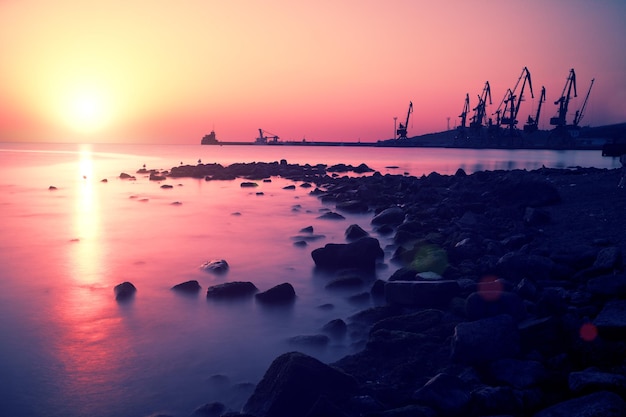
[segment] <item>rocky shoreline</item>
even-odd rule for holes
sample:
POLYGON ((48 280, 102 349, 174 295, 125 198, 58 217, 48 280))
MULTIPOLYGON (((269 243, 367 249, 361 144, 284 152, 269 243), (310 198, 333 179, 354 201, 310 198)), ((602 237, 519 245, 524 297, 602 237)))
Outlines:
POLYGON ((626 247, 626 191, 617 188, 620 171, 589 168, 477 172, 468 176, 461 170, 449 177, 434 173, 420 178, 402 175, 339 176, 346 172, 372 172, 368 167, 294 165, 285 162, 238 164, 227 168, 217 164, 177 167, 156 176, 259 180, 276 175, 306 183, 321 200, 334 203, 337 211, 371 212, 375 234, 393 236, 393 245, 383 249, 394 254, 388 262, 397 268, 387 280, 375 279, 383 252, 374 236, 360 236, 358 225, 351 225, 346 243, 329 245, 311 251, 315 266, 370 283, 369 296, 380 300, 377 306, 331 324, 362 342, 363 350, 328 365, 299 352, 286 353, 276 358, 240 412, 229 411, 220 403, 207 404, 194 412, 195 416, 325 416, 329 417, 438 416, 626 416, 626 277, 622 258, 626 247))

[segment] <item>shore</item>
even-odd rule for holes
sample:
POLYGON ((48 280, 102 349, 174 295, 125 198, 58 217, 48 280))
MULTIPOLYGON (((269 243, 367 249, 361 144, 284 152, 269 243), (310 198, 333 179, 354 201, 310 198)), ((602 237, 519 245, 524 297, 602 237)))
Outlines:
POLYGON ((194 415, 297 416, 528 416, 617 416, 626 414, 626 277, 623 266, 623 254, 626 249, 626 190, 617 188, 621 171, 589 168, 498 171, 443 176, 435 173, 421 178, 373 173, 359 178, 339 175, 356 167, 334 167, 332 177, 324 166, 307 167, 282 163, 238 164, 234 167, 206 166, 175 168, 167 175, 205 177, 206 181, 237 178, 258 179, 277 175, 315 185, 313 193, 342 211, 370 212, 377 234, 394 235, 393 258, 385 261, 397 269, 387 281, 376 278, 383 250, 363 250, 366 238, 369 249, 376 236, 366 236, 311 251, 317 267, 335 272, 337 279, 358 279, 370 286, 367 296, 377 300, 379 305, 349 317, 337 317, 323 332, 333 338, 349 338, 363 349, 330 365, 295 351, 277 357, 241 411, 226 410, 221 403, 205 404, 194 415))

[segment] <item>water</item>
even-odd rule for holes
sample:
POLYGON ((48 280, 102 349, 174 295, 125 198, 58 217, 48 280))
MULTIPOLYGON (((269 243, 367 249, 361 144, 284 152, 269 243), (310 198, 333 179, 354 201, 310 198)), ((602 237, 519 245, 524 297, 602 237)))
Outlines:
MULTIPOLYGON (((253 190, 239 187, 241 180, 212 182, 185 178, 165 181, 175 187, 168 190, 138 174, 136 182, 117 178, 121 172, 133 173, 142 166, 166 169, 182 163, 196 164, 197 160, 223 163, 286 160, 291 163, 365 163, 382 173, 422 175, 435 171, 450 175, 461 167, 469 173, 479 170, 583 166, 615 168, 620 164, 615 158, 602 158, 599 151, 532 151, 259 146, 141 145, 80 145, 0 144, 0 210, 0 335, 0 416, 146 416, 159 411, 182 417, 204 403, 219 400, 238 410, 271 362, 280 353, 298 349, 329 363, 359 348, 358 340, 348 337, 323 348, 292 346, 286 340, 292 336, 316 333, 328 321, 349 316, 373 303, 355 304, 347 299, 352 293, 325 290, 326 278, 314 272, 310 251, 329 242, 344 242, 343 233, 349 224, 356 223, 371 232, 370 215, 348 215, 346 220, 338 222, 317 219, 324 209, 333 209, 308 194, 308 189, 283 190, 290 182, 277 177, 253 190), (206 286, 235 280, 252 281, 261 291, 283 282, 292 282, 298 297, 292 308, 266 309, 252 299, 239 302, 210 302, 205 299, 206 286), (131 303, 116 303, 112 288, 122 281, 132 281, 139 290, 131 303), (292 245, 300 230, 309 225, 325 237, 303 249, 292 245), (197 266, 210 259, 226 259, 231 266, 229 273, 219 276, 200 271, 197 266), (184 296, 170 291, 172 285, 194 278, 204 287, 198 296, 184 296), (333 309, 319 308, 329 302, 333 309)), ((392 265, 376 273, 384 280, 396 269, 392 265)), ((384 247, 389 239, 375 235, 384 247)))

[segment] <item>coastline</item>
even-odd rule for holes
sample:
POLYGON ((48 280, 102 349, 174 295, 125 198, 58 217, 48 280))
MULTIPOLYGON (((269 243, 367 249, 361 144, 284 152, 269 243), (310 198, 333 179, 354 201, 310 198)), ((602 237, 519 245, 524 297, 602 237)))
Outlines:
MULTIPOLYGON (((371 280, 372 270, 361 270, 356 275, 371 285, 370 294, 384 303, 348 318, 339 318, 364 349, 327 366, 305 355, 293 352, 280 355, 272 364, 243 409, 243 415, 264 416, 324 414, 342 416, 437 415, 523 415, 552 416, 572 410, 601 409, 605 413, 625 411, 626 367, 621 353, 626 343, 625 309, 626 281, 622 255, 626 249, 626 192, 617 188, 620 170, 579 168, 476 172, 467 176, 462 170, 451 176, 433 174, 420 178, 377 174, 357 178, 331 177, 322 171, 308 176, 293 171, 290 178, 315 183, 318 197, 335 203, 337 211, 367 207, 379 233, 394 234, 395 246, 392 263, 399 268, 387 281, 371 280), (390 208, 403 215, 380 220, 390 208), (332 393, 325 387, 337 387, 337 381, 344 381, 332 393), (307 379, 306 389, 296 381, 307 379)), ((244 164, 236 176, 285 174, 259 171, 258 164, 244 164)), ((345 264, 334 269, 338 276, 345 272, 345 264)), ((220 408, 219 402, 203 406, 220 408)))

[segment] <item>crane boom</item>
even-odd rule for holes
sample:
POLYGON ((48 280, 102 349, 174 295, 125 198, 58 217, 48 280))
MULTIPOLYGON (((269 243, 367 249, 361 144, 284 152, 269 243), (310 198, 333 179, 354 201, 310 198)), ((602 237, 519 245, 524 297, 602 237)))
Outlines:
POLYGON ((508 90, 496 112, 499 119, 500 112, 500 108, 504 102, 505 106, 503 113, 503 117, 499 122, 508 126, 512 132, 517 122, 518 124, 517 117, 521 103, 524 98, 524 91, 527 84, 528 84, 532 99, 534 96, 530 72, 526 67, 524 67, 513 89, 508 90), (522 81, 521 87, 518 94, 518 88, 522 81))
POLYGON ((572 68, 567 79, 562 93, 560 98, 555 101, 554 104, 559 106, 558 112, 558 116, 552 117, 550 120, 550 124, 559 127, 565 127, 566 123, 566 118, 569 104, 571 97, 571 92, 573 87, 574 93, 574 97, 577 97, 576 84, 576 76, 573 68, 572 68))
POLYGON ((487 80, 483 89, 482 96, 478 96, 478 105, 473 109, 475 113, 470 123, 470 127, 475 128, 479 128, 483 126, 483 121, 485 117, 486 101, 488 97, 489 101, 489 104, 492 104, 490 85, 487 80))
POLYGON ((527 123, 524 127, 524 131, 529 133, 534 132, 538 130, 538 123, 541 110, 543 101, 544 103, 546 94, 544 85, 542 88, 540 96, 537 111, 534 120, 529 114, 527 123))
POLYGON ((464 102, 464 106, 462 112, 459 116, 461 119, 461 124, 460 128, 464 129, 466 126, 466 120, 467 114, 469 110, 469 95, 470 94, 466 93, 466 97, 464 102))
POLYGON ((399 128, 397 129, 398 139, 406 139, 407 137, 407 131, 410 115, 413 111, 413 105, 411 100, 409 106, 407 113, 406 120, 406 121, 404 125, 401 123, 399 124, 399 128))
POLYGON ((586 108, 588 99, 591 91, 591 89, 594 83, 595 79, 592 79, 591 82, 589 89, 587 92, 585 99, 580 109, 581 110, 576 111, 576 113, 574 118, 573 125, 577 128, 584 115, 584 112, 586 108))

